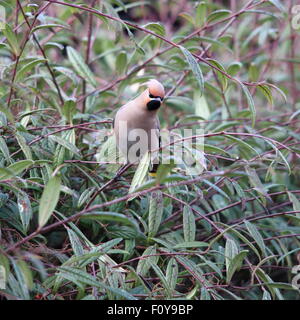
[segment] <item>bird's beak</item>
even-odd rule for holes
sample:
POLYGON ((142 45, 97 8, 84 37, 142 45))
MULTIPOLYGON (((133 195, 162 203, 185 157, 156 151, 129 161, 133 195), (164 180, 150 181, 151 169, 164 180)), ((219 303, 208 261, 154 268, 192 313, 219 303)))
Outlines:
POLYGON ((154 98, 150 98, 150 100, 147 104, 147 109, 150 111, 157 110, 161 105, 162 99, 160 97, 156 97, 154 98))

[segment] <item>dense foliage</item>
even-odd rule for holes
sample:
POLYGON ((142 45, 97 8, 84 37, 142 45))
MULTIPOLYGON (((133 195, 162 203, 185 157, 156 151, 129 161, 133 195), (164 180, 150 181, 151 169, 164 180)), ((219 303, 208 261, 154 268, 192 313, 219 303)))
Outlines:
POLYGON ((294 267, 299 265, 300 223, 300 179, 299 78, 299 37, 296 1, 235 0, 201 1, 181 0, 159 1, 86 0, 76 1, 49 1, 5 0, 0 3, 1 22, 0 50, 0 299, 194 299, 198 300, 243 299, 300 299, 294 267), (154 77, 165 86, 167 95, 159 115, 162 131, 172 130, 178 141, 189 140, 196 149, 196 160, 204 169, 201 174, 191 175, 184 165, 161 165, 156 178, 147 177, 148 157, 115 179, 119 165, 109 161, 112 138, 103 139, 105 133, 111 132, 111 123, 117 109, 143 90, 142 84, 154 77), (202 129, 203 146, 191 136, 202 129), (183 129, 192 129, 190 138, 183 135, 183 129))

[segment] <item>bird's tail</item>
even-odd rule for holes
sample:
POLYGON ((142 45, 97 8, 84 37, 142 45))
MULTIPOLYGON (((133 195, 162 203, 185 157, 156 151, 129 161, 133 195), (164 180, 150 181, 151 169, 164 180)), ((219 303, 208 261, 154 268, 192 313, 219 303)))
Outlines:
POLYGON ((159 168, 159 163, 155 163, 154 165, 153 163, 151 170, 149 170, 149 173, 148 173, 150 177, 156 177, 158 166, 159 168))
MULTIPOLYGON (((148 173, 150 177, 156 177, 157 171, 160 164, 159 158, 160 157, 156 155, 155 157, 154 155, 154 159, 155 159, 152 163, 152 167, 150 171, 149 169, 149 173, 148 173)), ((161 137, 159 134, 159 149, 161 146, 161 137)))

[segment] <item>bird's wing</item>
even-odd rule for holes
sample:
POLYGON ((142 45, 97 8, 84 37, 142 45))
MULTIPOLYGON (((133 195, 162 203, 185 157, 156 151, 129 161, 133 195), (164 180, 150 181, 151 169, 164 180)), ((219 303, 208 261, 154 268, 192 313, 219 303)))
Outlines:
POLYGON ((160 128, 160 122, 158 117, 156 117, 156 126, 159 142, 159 148, 161 147, 161 143, 160 128))
POLYGON ((126 107, 127 109, 130 104, 130 103, 131 102, 127 103, 119 108, 114 117, 112 123, 113 129, 115 126, 115 121, 118 113, 120 114, 126 107))
MULTIPOLYGON (((159 166, 159 159, 156 157, 154 157, 155 161, 155 163, 152 163, 152 166, 150 170, 149 171, 149 175, 153 177, 157 176, 156 175, 157 170, 159 166)), ((157 129, 156 132, 158 140, 158 146, 160 149, 161 145, 160 127, 160 122, 158 117, 156 117, 155 129, 157 129)))

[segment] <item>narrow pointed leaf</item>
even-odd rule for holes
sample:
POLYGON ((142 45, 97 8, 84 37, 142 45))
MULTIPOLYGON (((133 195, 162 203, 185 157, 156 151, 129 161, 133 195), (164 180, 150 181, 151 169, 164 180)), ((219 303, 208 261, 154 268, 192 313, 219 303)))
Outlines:
POLYGON ((46 186, 45 187, 40 200, 39 213, 39 226, 40 228, 44 226, 47 222, 52 214, 58 202, 60 193, 61 183, 61 179, 60 177, 56 175, 56 176, 50 178, 46 186))
POLYGON ((200 93, 202 94, 204 90, 204 79, 203 74, 199 65, 199 64, 192 54, 191 55, 190 51, 185 48, 181 46, 179 46, 187 61, 199 84, 200 89, 200 93))

